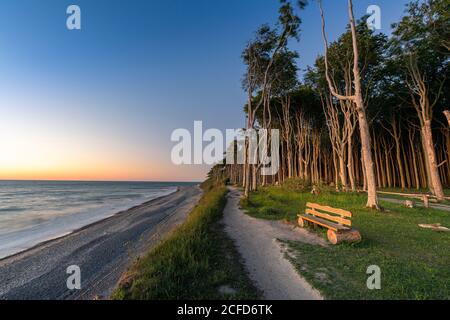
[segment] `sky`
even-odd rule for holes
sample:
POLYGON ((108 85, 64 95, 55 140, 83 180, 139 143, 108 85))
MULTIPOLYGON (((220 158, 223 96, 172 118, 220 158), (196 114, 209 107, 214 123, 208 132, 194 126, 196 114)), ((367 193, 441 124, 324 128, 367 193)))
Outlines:
MULTIPOLYGON (((245 122, 243 108, 246 98, 241 86, 244 65, 241 60, 241 52, 261 24, 277 22, 278 0, 61 0, 2 0, 0 14, 0 179, 75 180, 203 181, 209 168, 205 165, 174 165, 171 160, 171 150, 175 144, 170 139, 174 129, 183 128, 193 131, 194 121, 203 121, 204 129, 215 128, 222 130, 243 127, 245 122), (81 30, 68 30, 66 26, 66 9, 71 3, 81 7, 81 30)), ((309 7, 299 13, 303 21, 300 42, 290 44, 300 55, 299 64, 300 70, 313 63, 317 56, 323 52, 319 11, 315 1, 310 1, 309 7)), ((406 0, 354 0, 356 18, 363 16, 370 4, 380 5, 382 14, 382 32, 389 34, 391 23, 398 21, 403 14, 406 0)), ((323 0, 329 39, 334 40, 344 31, 348 20, 345 0, 323 0)))

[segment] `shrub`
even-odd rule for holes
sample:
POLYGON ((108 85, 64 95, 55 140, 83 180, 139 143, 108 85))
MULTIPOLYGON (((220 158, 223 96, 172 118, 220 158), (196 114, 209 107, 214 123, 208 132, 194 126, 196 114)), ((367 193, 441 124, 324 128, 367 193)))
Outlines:
POLYGON ((267 216, 276 216, 278 217, 283 216, 285 215, 285 211, 281 210, 280 208, 272 207, 264 207, 259 210, 262 215, 267 216))
POLYGON ((287 179, 282 185, 282 188, 288 191, 301 192, 307 192, 311 187, 311 182, 304 179, 294 178, 289 178, 291 179, 287 179))

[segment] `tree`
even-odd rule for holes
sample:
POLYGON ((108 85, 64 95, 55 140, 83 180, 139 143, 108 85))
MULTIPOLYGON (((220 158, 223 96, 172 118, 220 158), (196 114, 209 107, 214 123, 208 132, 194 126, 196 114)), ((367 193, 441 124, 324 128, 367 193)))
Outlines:
POLYGON ((420 123, 422 144, 426 157, 426 163, 431 191, 440 200, 444 200, 444 192, 439 173, 439 168, 433 136, 432 125, 435 107, 439 104, 443 87, 447 80, 449 55, 447 38, 442 38, 444 33, 448 35, 448 31, 450 27, 448 13, 448 0, 429 0, 424 2, 414 1, 408 5, 408 14, 398 23, 393 25, 394 29, 391 45, 392 58, 396 60, 399 65, 403 66, 405 83, 408 88, 412 105, 416 111, 420 123))
POLYGON ((368 205, 377 208, 376 187, 428 188, 435 193, 436 175, 443 185, 450 186, 450 114, 446 111, 450 103, 449 78, 448 40, 449 30, 448 0, 420 2, 415 1, 409 5, 407 14, 395 28, 392 40, 388 41, 386 36, 369 30, 364 16, 357 23, 353 18, 352 1, 348 5, 350 22, 346 31, 335 41, 328 44, 325 33, 325 21, 321 6, 325 54, 317 59, 314 66, 308 68, 303 81, 297 79, 296 53, 289 50, 287 39, 297 37, 283 26, 298 20, 291 17, 292 7, 282 0, 279 23, 273 28, 265 25, 259 29, 254 40, 247 47, 243 55, 247 68, 244 84, 248 94, 248 101, 245 108, 248 118, 248 128, 259 130, 279 129, 281 133, 281 150, 276 157, 280 160, 280 170, 271 176, 262 175, 264 159, 259 159, 258 165, 230 165, 224 171, 231 181, 246 186, 247 194, 261 185, 286 183, 289 178, 301 178, 291 183, 303 187, 309 183, 315 184, 324 183, 349 191, 361 187, 369 192, 368 205), (430 150, 434 152, 434 160, 430 161, 430 150), (425 131, 432 139, 425 139, 425 131), (359 135, 355 134, 359 123, 359 135))
POLYGON ((325 20, 321 1, 319 1, 322 20, 322 32, 324 40, 325 50, 325 72, 326 78, 331 94, 337 99, 341 101, 351 101, 355 106, 358 117, 360 133, 361 146, 364 170, 368 193, 367 206, 374 209, 379 209, 373 160, 372 155, 370 131, 366 113, 362 91, 362 85, 360 65, 359 53, 355 19, 354 18, 352 0, 348 0, 348 8, 349 20, 352 36, 353 58, 353 82, 354 86, 352 95, 338 94, 329 74, 328 59, 328 43, 325 31, 325 20))
MULTIPOLYGON (((247 130, 254 130, 255 126, 256 114, 268 98, 268 93, 271 86, 271 82, 274 78, 271 74, 273 71, 274 64, 281 50, 287 46, 289 39, 293 38, 297 38, 301 21, 299 17, 294 13, 294 9, 290 2, 286 0, 280 0, 278 28, 272 29, 267 25, 263 25, 258 31, 256 35, 256 39, 250 42, 244 51, 242 56, 247 68, 243 83, 244 88, 248 92, 247 115, 247 130), (254 102, 254 96, 257 92, 259 99, 254 102)), ((256 165, 250 167, 250 152, 246 152, 245 177, 244 197, 248 197, 251 190, 255 188, 255 183, 250 184, 250 171, 252 167, 253 182, 255 182, 256 174, 256 165)), ((304 8, 306 4, 303 0, 296 2, 300 8, 304 8)), ((246 150, 248 150, 248 141, 246 144, 246 150)))

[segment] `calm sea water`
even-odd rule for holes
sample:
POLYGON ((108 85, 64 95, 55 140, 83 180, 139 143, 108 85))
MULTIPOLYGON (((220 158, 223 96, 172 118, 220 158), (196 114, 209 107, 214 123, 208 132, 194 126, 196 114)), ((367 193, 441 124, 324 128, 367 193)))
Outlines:
POLYGON ((187 185, 182 183, 127 182, 73 182, 31 181, 0 181, 0 259, 29 248, 37 244, 69 233, 82 227, 147 201, 175 192, 178 186, 187 185))

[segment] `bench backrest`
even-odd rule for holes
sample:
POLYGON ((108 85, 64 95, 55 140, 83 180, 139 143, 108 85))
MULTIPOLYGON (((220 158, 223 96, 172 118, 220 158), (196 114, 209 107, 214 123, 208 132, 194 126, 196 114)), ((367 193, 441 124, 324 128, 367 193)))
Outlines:
POLYGON ((350 220, 353 216, 351 212, 341 209, 334 208, 313 203, 307 203, 306 208, 306 213, 320 218, 335 222, 341 225, 352 226, 352 221, 350 220))

